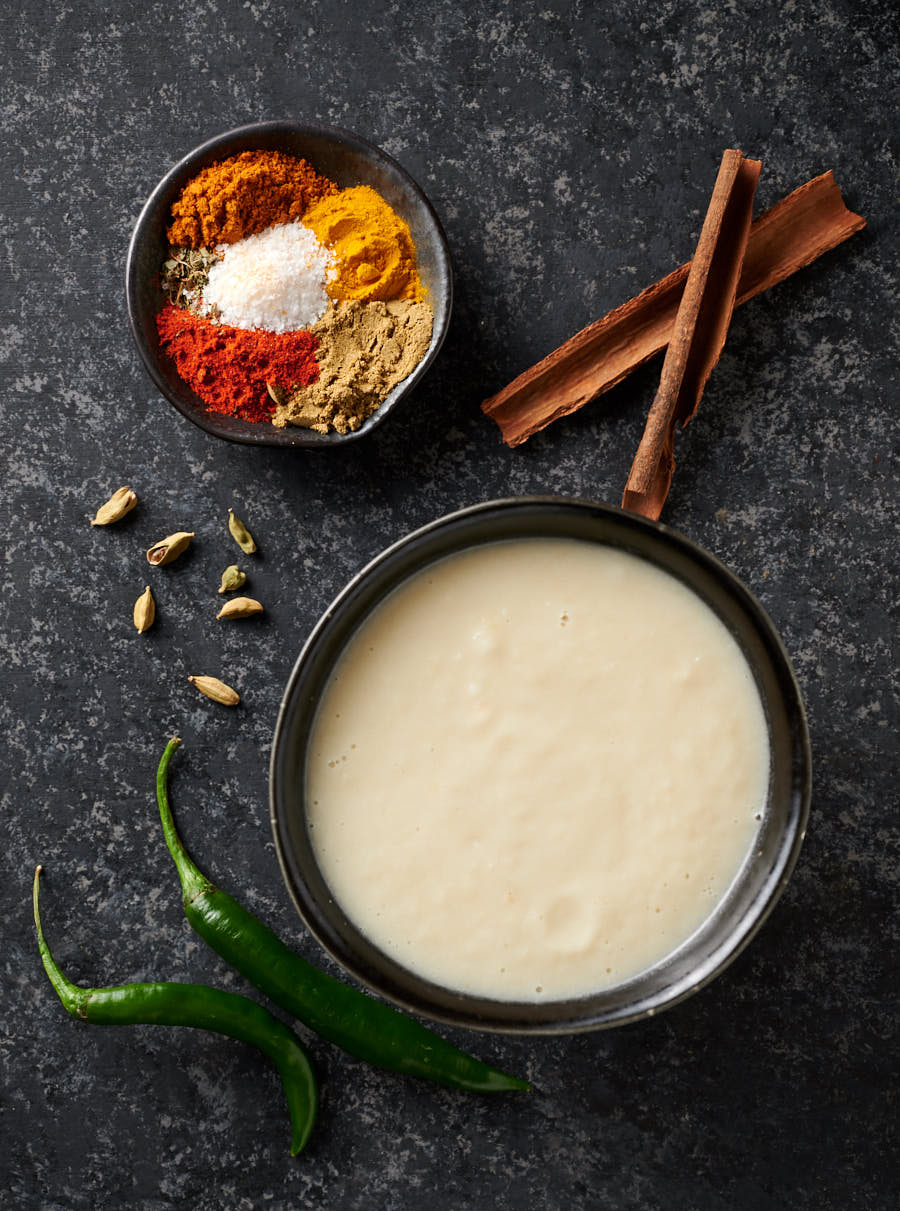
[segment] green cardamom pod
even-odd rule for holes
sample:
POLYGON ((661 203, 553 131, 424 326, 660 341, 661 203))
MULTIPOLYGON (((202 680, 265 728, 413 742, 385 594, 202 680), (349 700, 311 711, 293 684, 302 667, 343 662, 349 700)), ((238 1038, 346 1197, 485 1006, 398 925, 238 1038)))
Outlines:
POLYGON ((225 603, 217 615, 217 619, 236 619, 245 618, 263 612, 263 606, 259 601, 246 597, 236 597, 225 603))
POLYGON ((222 573, 221 584, 217 592, 221 594, 233 591, 242 587, 246 582, 246 574, 239 569, 236 565, 231 565, 222 573))
POLYGON ((251 554, 257 551, 257 547, 250 533, 245 525, 234 513, 233 509, 229 507, 229 511, 228 527, 231 534, 241 549, 247 554, 251 554))
POLYGON ((138 498, 130 487, 126 486, 117 490, 107 502, 100 507, 91 522, 91 526, 105 526, 118 521, 126 515, 137 503, 138 498))
POLYGON ((224 705, 231 706, 237 705, 240 701, 240 697, 236 691, 217 678, 209 676, 189 676, 188 679, 199 691, 212 700, 224 705))
POLYGON ((150 587, 148 585, 144 592, 138 599, 134 606, 133 615, 134 624, 138 632, 142 633, 149 629, 153 624, 156 612, 155 603, 150 587))
POLYGON ((194 532, 177 532, 168 536, 148 549, 146 553, 147 560, 151 565, 159 566, 173 562, 186 550, 194 536, 194 532))

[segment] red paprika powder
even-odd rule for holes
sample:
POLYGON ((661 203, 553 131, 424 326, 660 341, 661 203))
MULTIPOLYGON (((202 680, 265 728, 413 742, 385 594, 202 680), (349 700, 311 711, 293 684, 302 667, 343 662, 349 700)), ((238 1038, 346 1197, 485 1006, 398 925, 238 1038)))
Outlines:
POLYGON ((318 339, 309 331, 275 332, 237 328, 212 322, 191 312, 167 304, 155 318, 161 347, 174 359, 179 375, 205 402, 209 411, 230 415, 252 422, 268 422, 276 405, 267 392, 267 383, 289 390, 309 385, 318 378, 319 370, 315 355, 319 345, 318 339))

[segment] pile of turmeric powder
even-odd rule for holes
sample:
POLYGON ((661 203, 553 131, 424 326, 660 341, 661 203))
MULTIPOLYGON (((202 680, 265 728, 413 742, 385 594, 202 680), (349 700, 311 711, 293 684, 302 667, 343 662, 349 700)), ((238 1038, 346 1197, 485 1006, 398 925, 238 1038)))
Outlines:
POLYGON ((375 190, 367 186, 358 186, 324 197, 305 213, 302 220, 337 257, 337 273, 328 286, 329 295, 336 300, 374 300, 385 301, 397 299, 421 300, 424 292, 416 269, 416 252, 408 226, 375 190))

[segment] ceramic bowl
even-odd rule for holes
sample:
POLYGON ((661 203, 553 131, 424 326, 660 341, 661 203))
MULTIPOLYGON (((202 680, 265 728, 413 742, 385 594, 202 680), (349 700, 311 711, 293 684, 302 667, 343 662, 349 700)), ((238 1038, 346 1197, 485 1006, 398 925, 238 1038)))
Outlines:
POLYGON ((794 866, 805 831, 810 799, 811 760, 807 727, 800 693, 785 651, 768 616, 751 592, 711 554, 670 528, 610 506, 554 497, 529 497, 489 503, 458 511, 418 530, 384 551, 357 575, 324 613, 301 653, 286 688, 276 728, 270 775, 270 806, 276 846, 287 886, 305 922, 323 946, 350 974, 380 994, 415 1013, 456 1025, 512 1033, 557 1033, 606 1027, 650 1016, 696 992, 722 971, 754 936, 779 897, 794 866), (715 612, 738 643, 753 674, 766 716, 771 752, 770 785, 757 842, 726 896, 696 933, 666 959, 627 982, 578 999, 534 1003, 491 1000, 439 986, 411 972, 374 946, 346 916, 333 898, 317 864, 307 829, 305 795, 307 746, 318 703, 336 663, 352 635, 378 604, 400 583, 434 561, 488 542, 527 537, 566 537, 604 544, 636 554, 678 578, 715 612))
POLYGON ((437 355, 449 327, 453 290, 449 250, 440 222, 422 190, 391 156, 348 130, 287 120, 249 125, 221 134, 199 146, 172 168, 152 192, 136 224, 128 252, 126 270, 126 300, 131 329, 141 357, 157 388, 183 416, 216 437, 247 444, 323 448, 358 440, 380 425, 417 384, 437 355), (278 429, 269 424, 257 424, 207 411, 203 402, 179 376, 172 359, 160 351, 155 319, 164 302, 158 275, 167 250, 165 231, 171 206, 186 183, 204 167, 244 150, 274 150, 308 159, 317 171, 333 179, 341 188, 364 184, 378 191, 408 224, 417 249, 419 272, 435 317, 430 347, 412 374, 395 388, 359 429, 349 434, 321 433, 294 427, 278 429))

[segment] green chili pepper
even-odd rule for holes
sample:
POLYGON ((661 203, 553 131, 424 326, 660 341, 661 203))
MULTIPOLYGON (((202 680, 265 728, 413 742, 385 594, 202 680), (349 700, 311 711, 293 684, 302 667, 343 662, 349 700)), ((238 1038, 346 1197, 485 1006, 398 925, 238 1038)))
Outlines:
POLYGON ((100 988, 83 988, 72 983, 64 974, 53 957, 43 934, 39 910, 39 879, 42 867, 38 866, 35 872, 33 891, 34 916, 39 948, 45 971, 65 1008, 72 1016, 95 1024, 110 1025, 153 1024, 197 1027, 223 1034, 254 1045, 270 1058, 279 1072, 287 1099, 292 1131, 291 1155, 297 1155, 307 1145, 316 1117, 318 1098, 316 1080, 301 1044, 292 1031, 262 1006, 247 998, 202 985, 156 982, 100 988))
POLYGON ((529 1091, 529 1083, 493 1068, 451 1045, 413 1019, 323 973, 287 947, 267 926, 215 885, 194 864, 176 831, 168 798, 167 779, 170 760, 181 742, 177 737, 168 742, 157 772, 157 798, 166 842, 180 877, 184 910, 192 927, 218 954, 281 1007, 323 1037, 355 1056, 379 1067, 430 1080, 452 1088, 481 1092, 529 1091))

